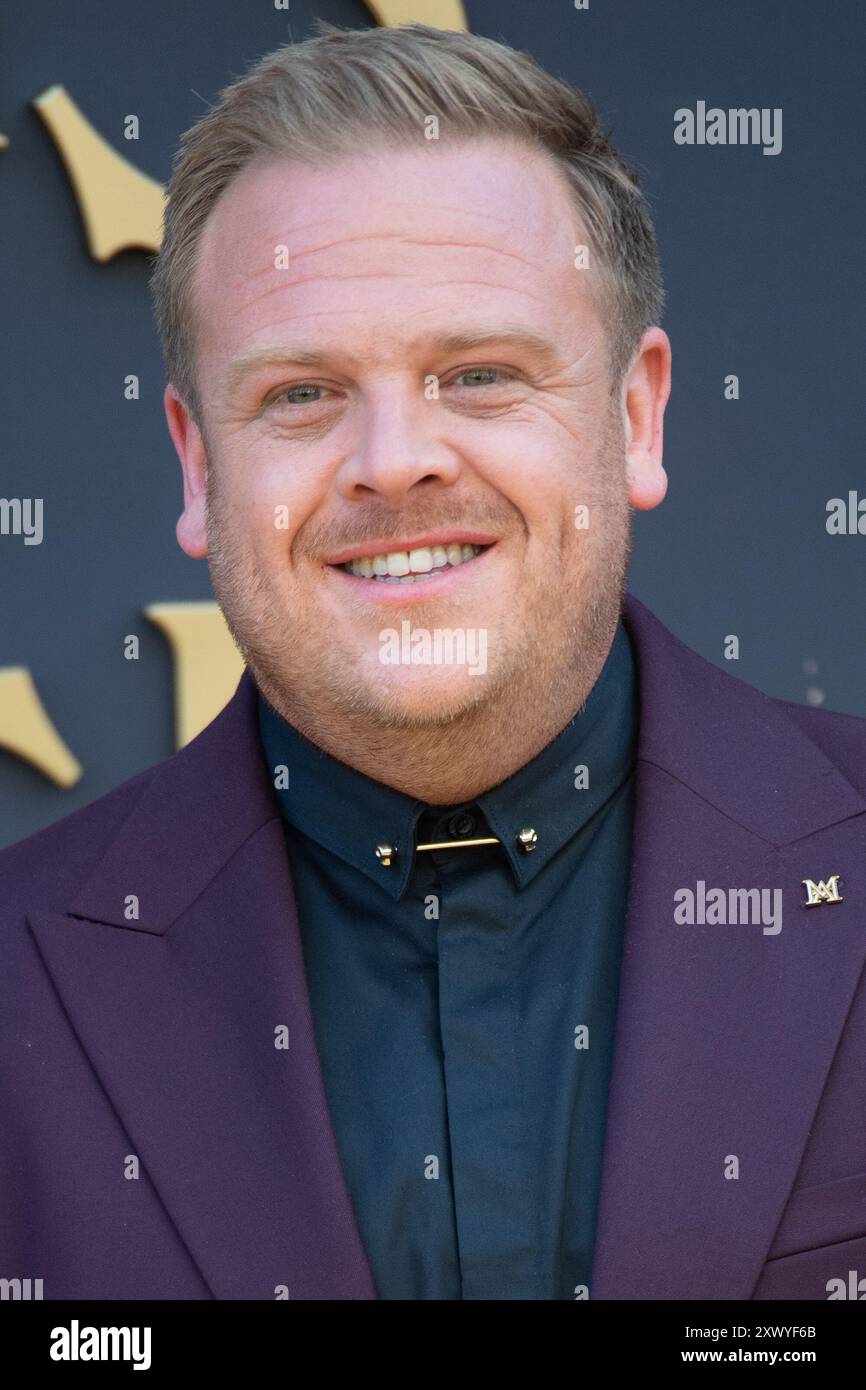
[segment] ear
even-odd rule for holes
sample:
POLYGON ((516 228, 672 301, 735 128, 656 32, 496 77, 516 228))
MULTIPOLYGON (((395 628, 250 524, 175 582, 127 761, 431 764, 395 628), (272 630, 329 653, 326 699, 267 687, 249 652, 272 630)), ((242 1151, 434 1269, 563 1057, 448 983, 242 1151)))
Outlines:
POLYGON ((176 533, 179 546, 192 558, 203 558, 207 557, 206 508, 207 460, 205 447, 201 432, 174 386, 169 383, 165 389, 163 400, 168 429, 180 461, 183 475, 184 509, 177 522, 176 533))
POLYGON ((663 417, 671 386, 671 347, 667 336, 659 327, 651 327, 644 333, 635 359, 624 380, 621 397, 626 445, 626 465, 629 504, 637 510, 649 510, 660 504, 665 497, 668 481, 663 465, 663 417))

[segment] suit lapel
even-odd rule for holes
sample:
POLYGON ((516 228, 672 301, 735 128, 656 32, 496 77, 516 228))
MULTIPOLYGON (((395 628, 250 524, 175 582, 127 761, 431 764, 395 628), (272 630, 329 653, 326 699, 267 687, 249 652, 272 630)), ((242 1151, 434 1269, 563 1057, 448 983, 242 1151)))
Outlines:
POLYGON ((174 758, 160 765, 93 878, 83 888, 68 914, 31 913, 31 929, 73 1026, 127 1133, 141 1166, 141 1180, 151 1182, 216 1299, 368 1299, 377 1297, 340 1165, 316 1051, 297 920, 280 817, 267 778, 255 725, 255 687, 246 672, 232 701, 212 725, 174 758), (125 905, 132 894, 139 900, 138 920, 126 920, 125 905))
POLYGON ((796 1175, 844 1022, 866 958, 866 904, 861 867, 866 857, 866 802, 779 706, 691 653, 631 597, 625 615, 636 648, 641 695, 641 719, 632 870, 591 1293, 594 1298, 749 1299, 796 1175), (782 890, 782 931, 765 934, 762 924, 675 924, 675 894, 701 880, 710 887, 782 890), (849 887, 845 903, 805 910, 801 880, 840 873, 849 887))

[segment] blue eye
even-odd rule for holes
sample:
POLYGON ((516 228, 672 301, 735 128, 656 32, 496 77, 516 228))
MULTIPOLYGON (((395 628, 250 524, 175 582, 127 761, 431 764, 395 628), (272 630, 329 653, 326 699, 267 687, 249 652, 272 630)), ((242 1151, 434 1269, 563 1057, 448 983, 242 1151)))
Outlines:
MULTIPOLYGON (((486 375, 488 378, 497 377, 501 380, 508 380, 512 379, 510 374, 498 368, 481 367, 468 369, 460 373, 456 380, 458 381, 465 377, 480 376, 486 375)), ((485 385, 497 383, 491 381, 484 381, 475 384, 485 385)))
MULTIPOLYGON (((284 401, 290 397, 305 392, 320 392, 323 388, 314 384, 305 383, 292 387, 286 388, 277 395, 271 402, 272 406, 284 401)), ((302 404, 317 403, 307 396, 307 399, 299 401, 289 401, 290 404, 302 404)))

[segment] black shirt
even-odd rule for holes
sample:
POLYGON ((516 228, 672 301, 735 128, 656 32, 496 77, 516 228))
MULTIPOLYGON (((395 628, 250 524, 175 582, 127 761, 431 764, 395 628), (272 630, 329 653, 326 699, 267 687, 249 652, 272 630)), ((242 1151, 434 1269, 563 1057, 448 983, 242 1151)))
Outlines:
POLYGON ((549 746, 506 781, 462 807, 432 807, 376 782, 319 750, 260 699, 260 731, 285 822, 316 1036, 335 1133, 356 1217, 381 1299, 570 1299, 588 1296, 630 862, 637 721, 636 670, 627 633, 621 622, 605 665, 584 707, 549 746), (415 843, 492 837, 501 844, 415 852, 415 843), (375 854, 378 845, 398 847, 389 868, 375 854), (528 853, 517 837, 534 829, 538 841, 528 853))

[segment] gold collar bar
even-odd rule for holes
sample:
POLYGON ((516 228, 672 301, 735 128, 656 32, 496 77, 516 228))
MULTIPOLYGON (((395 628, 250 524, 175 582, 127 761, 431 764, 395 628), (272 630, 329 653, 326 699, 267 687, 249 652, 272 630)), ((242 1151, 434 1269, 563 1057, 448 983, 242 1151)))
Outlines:
POLYGON ((433 842, 421 844, 416 844, 415 848, 417 852, 448 849, 454 847, 467 847, 502 843, 497 837, 488 837, 489 838, 466 839, 441 842, 433 842))
MULTIPOLYGON (((498 837, 483 837, 485 838, 465 839, 417 844, 414 848, 419 852, 442 850, 458 847, 469 847, 502 843, 498 837)), ((395 846, 383 842, 375 848, 375 855, 382 867, 391 868, 398 852, 395 846)), ((532 828, 523 828, 516 837, 517 842, 525 853, 532 853, 538 842, 537 832, 532 828)))

